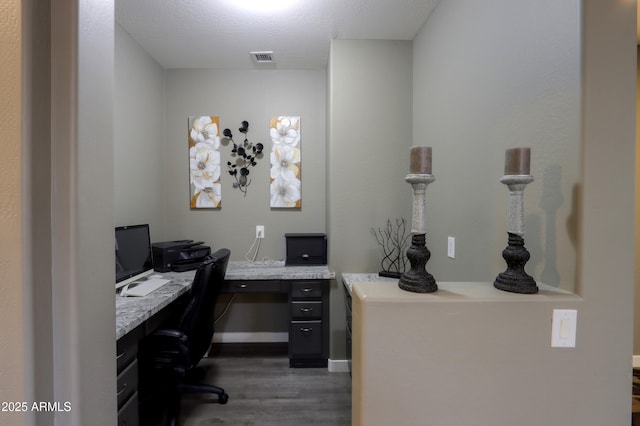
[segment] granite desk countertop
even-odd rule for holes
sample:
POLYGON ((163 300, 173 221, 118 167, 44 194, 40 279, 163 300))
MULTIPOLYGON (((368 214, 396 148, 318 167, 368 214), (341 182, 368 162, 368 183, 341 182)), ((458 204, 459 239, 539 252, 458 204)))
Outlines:
MULTIPOLYGON (((143 323, 189 290, 195 275, 195 271, 180 272, 156 272, 152 275, 159 275, 164 278, 169 278, 171 281, 145 297, 127 297, 115 296, 116 312, 116 339, 119 339, 143 323)), ((246 261, 230 261, 225 275, 225 280, 296 280, 319 279, 335 279, 335 273, 330 271, 326 265, 285 266, 283 261, 250 262, 246 261)))
POLYGON ((315 265, 285 266, 285 261, 271 261, 259 262, 237 261, 230 261, 228 265, 225 280, 278 280, 285 279, 289 280, 294 279, 335 279, 335 273, 330 271, 326 265, 315 265))
POLYGON ((354 283, 359 282, 385 282, 396 283, 400 280, 397 278, 382 277, 377 274, 379 273, 341 273, 342 279, 344 285, 350 294, 352 293, 352 288, 354 283))
POLYGON ((171 272, 153 274, 160 275, 164 278, 169 278, 171 281, 144 297, 122 297, 117 294, 115 297, 116 311, 116 339, 119 339, 143 323, 148 319, 185 293, 186 293, 191 286, 196 271, 190 271, 181 273, 171 272))

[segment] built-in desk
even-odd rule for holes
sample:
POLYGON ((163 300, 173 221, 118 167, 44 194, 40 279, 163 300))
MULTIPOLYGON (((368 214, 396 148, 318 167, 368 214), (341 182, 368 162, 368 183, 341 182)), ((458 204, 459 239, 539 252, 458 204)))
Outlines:
POLYGON ((283 261, 261 262, 251 262, 235 261, 229 263, 222 292, 231 293, 283 293, 288 295, 289 325, 288 349, 291 367, 326 367, 329 353, 329 298, 330 282, 335 276, 326 265, 310 266, 285 266, 283 261))
POLYGON ((353 343, 352 326, 352 288, 354 283, 359 282, 380 282, 397 283, 399 279, 395 278, 382 277, 377 273, 342 273, 341 275, 343 284, 345 288, 345 302, 346 324, 346 356, 350 374, 352 370, 352 347, 353 343))
MULTIPOLYGON (((282 261, 252 263, 244 261, 229 261, 222 292, 233 293, 288 293, 290 322, 289 335, 289 358, 291 367, 326 367, 329 351, 329 300, 330 280, 336 277, 326 266, 285 266, 282 261)), ((196 271, 179 273, 173 272, 157 273, 165 278, 170 278, 171 282, 144 297, 116 297, 116 322, 119 424, 137 424, 137 353, 139 341, 159 327, 166 318, 170 316, 178 300, 189 291, 196 271)))

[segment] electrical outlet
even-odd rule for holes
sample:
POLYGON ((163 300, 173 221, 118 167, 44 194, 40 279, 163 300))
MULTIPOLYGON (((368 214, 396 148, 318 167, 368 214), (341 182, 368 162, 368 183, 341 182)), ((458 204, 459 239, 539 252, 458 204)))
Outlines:
POLYGON ((264 237, 264 226, 260 225, 256 226, 256 238, 261 239, 265 238, 264 237))
POLYGON ((455 238, 453 237, 448 237, 448 252, 447 250, 448 256, 449 258, 454 259, 455 257, 455 238))

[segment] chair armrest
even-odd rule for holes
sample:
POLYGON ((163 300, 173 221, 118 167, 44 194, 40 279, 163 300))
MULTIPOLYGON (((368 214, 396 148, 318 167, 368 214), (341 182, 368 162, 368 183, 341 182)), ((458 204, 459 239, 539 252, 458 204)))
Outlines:
POLYGON ((146 358, 150 361, 154 369, 164 370, 169 369, 180 375, 184 374, 185 369, 189 367, 190 363, 190 353, 187 336, 182 331, 171 329, 158 329, 144 339, 144 345, 146 358))
POLYGON ((154 338, 157 337, 161 337, 172 338, 182 340, 185 338, 184 333, 178 330, 170 329, 158 329, 151 334, 154 338))

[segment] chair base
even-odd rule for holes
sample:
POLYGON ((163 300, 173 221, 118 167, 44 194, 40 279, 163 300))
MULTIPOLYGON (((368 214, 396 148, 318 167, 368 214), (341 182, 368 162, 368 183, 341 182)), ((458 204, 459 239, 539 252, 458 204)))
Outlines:
POLYGON ((180 395, 188 394, 192 394, 209 393, 218 395, 218 402, 221 404, 227 404, 229 397, 224 390, 224 389, 213 385, 201 384, 178 384, 178 391, 180 395))
POLYGON ((150 426, 167 425, 176 426, 180 415, 180 408, 182 396, 189 394, 216 394, 218 397, 218 403, 222 405, 226 404, 229 399, 229 395, 221 388, 213 385, 188 383, 179 383, 171 389, 166 389, 154 395, 149 395, 145 398, 144 405, 141 409, 140 424, 150 426))

